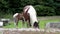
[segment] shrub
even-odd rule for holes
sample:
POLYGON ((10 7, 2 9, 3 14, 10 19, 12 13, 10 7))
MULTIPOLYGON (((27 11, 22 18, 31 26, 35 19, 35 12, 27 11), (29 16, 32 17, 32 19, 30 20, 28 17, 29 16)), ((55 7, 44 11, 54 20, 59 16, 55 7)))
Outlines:
POLYGON ((56 15, 56 14, 53 8, 45 6, 39 5, 35 5, 37 6, 34 6, 36 10, 38 16, 51 16, 56 15))

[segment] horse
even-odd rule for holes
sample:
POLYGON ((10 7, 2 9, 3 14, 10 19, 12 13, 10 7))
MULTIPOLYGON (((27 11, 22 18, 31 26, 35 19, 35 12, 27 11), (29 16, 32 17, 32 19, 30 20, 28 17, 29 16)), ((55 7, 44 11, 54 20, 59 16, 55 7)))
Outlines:
POLYGON ((18 25, 18 21, 21 20, 22 20, 24 26, 24 22, 26 21, 27 23, 27 27, 30 27, 39 28, 39 23, 38 23, 36 11, 32 5, 28 5, 23 8, 23 12, 21 13, 17 13, 13 15, 14 21, 15 21, 15 25, 18 25))
POLYGON ((28 24, 31 28, 31 26, 35 28, 39 28, 39 23, 38 23, 36 11, 32 5, 28 5, 26 6, 25 6, 23 10, 23 14, 25 21, 28 21, 28 24))
POLYGON ((22 20, 22 22, 24 26, 24 22, 23 19, 24 21, 23 14, 24 13, 15 13, 13 16, 14 21, 14 25, 17 26, 18 26, 18 21, 21 20, 22 20))
POLYGON ((18 21, 21 20, 22 20, 22 23, 24 27, 25 21, 29 22, 27 24, 27 28, 28 27, 30 26, 31 28, 30 20, 29 15, 26 13, 22 13, 24 12, 20 13, 16 13, 13 15, 14 23, 15 26, 18 26, 18 21), (25 18, 26 18, 26 19, 25 20, 25 18))

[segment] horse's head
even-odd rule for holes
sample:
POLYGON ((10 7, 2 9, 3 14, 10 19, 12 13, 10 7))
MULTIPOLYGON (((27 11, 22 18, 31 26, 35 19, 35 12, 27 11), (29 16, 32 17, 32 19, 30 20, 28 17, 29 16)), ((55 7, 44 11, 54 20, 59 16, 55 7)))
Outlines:
POLYGON ((39 23, 35 21, 33 25, 35 29, 36 28, 39 28, 39 23))

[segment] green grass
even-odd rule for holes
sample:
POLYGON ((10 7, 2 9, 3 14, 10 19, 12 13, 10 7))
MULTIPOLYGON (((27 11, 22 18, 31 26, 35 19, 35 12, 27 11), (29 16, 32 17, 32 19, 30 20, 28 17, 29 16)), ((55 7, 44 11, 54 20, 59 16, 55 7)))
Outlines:
POLYGON ((14 26, 15 28, 14 23, 10 22, 12 23, 10 23, 3 27, 6 28, 14 28, 14 26))
MULTIPOLYGON (((49 22, 59 22, 60 20, 58 19, 51 19, 53 20, 49 19, 51 20, 39 20, 39 28, 45 28, 45 24, 49 22)), ((10 25, 7 25, 3 27, 6 28, 15 28, 16 26, 15 27, 13 22, 11 22, 10 25)), ((22 26, 22 21, 19 21, 18 26, 18 28, 27 27, 26 23, 24 24, 26 25, 22 26)))
MULTIPOLYGON (((58 18, 53 19, 43 20, 39 20, 39 27, 41 28, 45 28, 45 24, 49 22, 60 22, 60 18, 56 17, 58 18)), ((3 27, 6 28, 13 28, 17 26, 14 26, 14 22, 11 22, 9 26, 9 24, 3 27)), ((2 17, 12 19, 12 16, 14 15, 8 14, 7 16, 7 14, 2 17)), ((22 28, 23 26, 22 27, 22 23, 23 22, 19 21, 18 26, 18 28, 22 28)), ((26 22, 24 27, 27 27, 26 22)), ((47 18, 49 17, 53 17, 51 16, 47 16, 47 18)), ((37 16, 40 18, 41 16, 37 16)), ((43 17, 44 16, 42 16, 42 17, 43 17)))
POLYGON ((45 28, 46 23, 51 22, 59 22, 60 20, 58 19, 54 19, 50 20, 42 20, 38 22, 40 22, 39 25, 40 28, 45 28))
POLYGON ((16 26, 15 27, 14 22, 12 22, 8 24, 5 24, 7 25, 2 28, 16 28, 16 27, 20 28, 25 27, 26 28, 27 27, 26 22, 23 27, 22 22, 23 21, 19 21, 18 26, 16 26))

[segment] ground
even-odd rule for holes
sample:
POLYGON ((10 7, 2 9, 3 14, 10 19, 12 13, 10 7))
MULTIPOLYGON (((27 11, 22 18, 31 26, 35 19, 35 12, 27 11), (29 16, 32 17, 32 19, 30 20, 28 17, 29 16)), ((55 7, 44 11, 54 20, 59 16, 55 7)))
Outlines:
MULTIPOLYGON (((59 34, 59 32, 54 32, 56 33, 48 32, 50 33, 39 31, 40 32, 34 31, 36 32, 28 31, 29 32, 25 31, 20 32, 22 31, 13 31, 15 32, 12 32, 8 33, 10 32, 4 34, 59 34)), ((5 32, 6 32, 6 31, 5 30, 5 32)))
MULTIPOLYGON (((4 29, 3 34, 60 34, 60 32, 56 31, 57 32, 52 32, 40 31, 21 31, 15 30, 13 31, 5 30, 4 29)), ((38 17, 39 25, 39 27, 40 29, 44 29, 46 24, 46 23, 51 22, 60 22, 60 16, 50 16, 48 17, 38 17)), ((11 19, 10 25, 6 24, 8 25, 3 27, 4 28, 16 28, 16 25, 15 27, 13 23, 14 23, 11 19)), ((22 22, 20 21, 19 20, 18 27, 19 29, 24 27, 22 27, 22 22)), ((25 27, 26 29, 26 25, 25 23, 25 27)), ((52 29, 52 31, 53 31, 53 30, 52 29)))
POLYGON ((5 29, 3 32, 3 34, 60 34, 60 31, 58 31, 55 29, 56 30, 52 29, 51 30, 49 29, 36 29, 30 28, 32 29, 26 28, 28 29, 5 29), (53 30, 53 31, 52 32, 52 30, 53 30))

